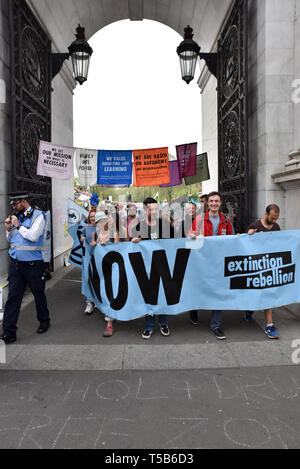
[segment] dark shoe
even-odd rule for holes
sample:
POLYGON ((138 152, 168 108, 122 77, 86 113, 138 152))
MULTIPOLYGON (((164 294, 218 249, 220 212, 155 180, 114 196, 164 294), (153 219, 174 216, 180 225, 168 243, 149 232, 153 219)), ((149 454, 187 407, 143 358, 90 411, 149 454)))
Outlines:
POLYGON ((162 335, 166 337, 170 336, 170 332, 168 326, 166 325, 160 325, 160 331, 162 335))
POLYGON ((39 328, 37 330, 37 334, 42 334, 46 333, 49 329, 50 328, 50 324, 40 324, 39 328))
POLYGON ((16 336, 8 336, 4 334, 0 336, 0 340, 2 340, 6 345, 11 344, 15 342, 16 342, 17 339, 16 336))
POLYGON ((249 324, 253 323, 253 311, 246 311, 244 315, 244 317, 245 321, 249 323, 249 324))
POLYGON ((190 322, 194 325, 198 325, 198 312, 196 311, 190 311, 190 322))
POLYGON ((146 329, 142 334, 142 338, 146 340, 150 339, 154 331, 148 330, 146 329))
POLYGON ((216 330, 212 331, 214 335, 215 335, 218 340, 226 340, 226 337, 224 333, 221 329, 217 328, 216 330))

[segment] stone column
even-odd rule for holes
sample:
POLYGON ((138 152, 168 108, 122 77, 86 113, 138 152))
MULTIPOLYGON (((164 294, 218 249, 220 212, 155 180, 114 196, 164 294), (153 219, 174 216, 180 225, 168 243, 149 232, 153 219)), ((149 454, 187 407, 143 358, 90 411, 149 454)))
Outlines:
POLYGON ((300 193, 300 150, 289 153, 289 160, 285 164, 284 170, 272 176, 274 183, 281 187, 284 192, 285 202, 286 226, 287 229, 300 229, 300 211, 299 207, 300 193))
POLYGON ((266 205, 276 202, 281 208, 281 226, 289 226, 290 222, 286 220, 284 194, 280 185, 276 184, 272 175, 281 170, 285 163, 287 156, 293 147, 293 133, 294 129, 293 118, 293 104, 291 100, 291 85, 293 81, 294 65, 294 35, 295 13, 295 0, 287 0, 283 2, 279 0, 251 0, 249 4, 249 93, 250 133, 250 157, 252 213, 252 219, 259 218, 264 212, 266 205))
POLYGON ((293 53, 291 58, 293 77, 289 84, 290 88, 289 106, 291 107, 293 120, 290 126, 290 132, 292 132, 293 140, 289 149, 287 149, 283 164, 279 171, 274 172, 272 176, 273 181, 283 192, 284 196, 285 218, 285 229, 300 229, 300 212, 299 208, 300 190, 300 98, 300 5, 300 0, 295 0, 293 3, 294 10, 290 12, 290 17, 293 14, 294 23, 289 34, 293 34, 293 53))

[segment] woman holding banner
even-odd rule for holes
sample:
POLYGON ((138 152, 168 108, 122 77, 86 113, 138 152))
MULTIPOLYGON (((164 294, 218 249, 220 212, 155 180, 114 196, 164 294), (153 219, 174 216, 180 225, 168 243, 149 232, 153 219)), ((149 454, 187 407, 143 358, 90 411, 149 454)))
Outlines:
MULTIPOLYGON (((87 242, 86 243, 90 246, 91 246, 94 239, 94 235, 96 231, 96 227, 97 228, 95 219, 96 213, 96 209, 92 209, 89 214, 86 225, 85 226, 82 231, 81 236, 81 243, 87 242)), ((90 315, 93 313, 94 309, 94 303, 88 300, 88 297, 86 300, 86 306, 85 313, 86 315, 90 315)))
MULTIPOLYGON (((112 213, 107 214, 104 212, 97 212, 95 217, 95 221, 97 225, 96 233, 94 233, 93 240, 91 245, 95 247, 99 244, 100 246, 104 246, 108 244, 120 242, 120 234, 118 230, 120 226, 119 215, 116 211, 115 218, 112 213)), ((104 331, 103 336, 107 338, 112 337, 114 333, 114 324, 113 326, 114 319, 105 315, 106 327, 104 331)))

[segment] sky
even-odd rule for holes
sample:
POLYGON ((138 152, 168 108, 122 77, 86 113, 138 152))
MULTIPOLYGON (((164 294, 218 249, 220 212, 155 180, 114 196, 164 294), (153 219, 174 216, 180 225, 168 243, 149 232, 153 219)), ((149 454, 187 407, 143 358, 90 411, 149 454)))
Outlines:
POLYGON ((148 20, 141 22, 133 22, 126 20, 114 23, 100 30, 88 41, 94 51, 92 55, 88 80, 83 86, 77 85, 74 95, 74 146, 81 148, 109 150, 133 150, 164 147, 169 147, 169 152, 175 155, 175 145, 198 142, 198 151, 201 152, 201 96, 197 81, 199 74, 198 68, 193 82, 188 86, 181 78, 179 59, 176 50, 182 39, 178 33, 163 24, 148 20))

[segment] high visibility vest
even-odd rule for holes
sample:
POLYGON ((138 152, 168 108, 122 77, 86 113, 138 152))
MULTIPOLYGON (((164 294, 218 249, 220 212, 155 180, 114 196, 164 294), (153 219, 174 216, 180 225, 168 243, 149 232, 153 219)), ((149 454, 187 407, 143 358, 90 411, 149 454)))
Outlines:
MULTIPOLYGON (((11 246, 9 252, 10 257, 16 260, 24 262, 30 262, 39 261, 43 260, 42 252, 44 235, 42 234, 36 242, 32 242, 26 239, 21 235, 17 229, 14 229, 11 234, 11 246)), ((19 216, 19 220, 20 226, 30 229, 39 216, 44 216, 43 212, 39 210, 35 209, 32 218, 26 218, 21 223, 21 216, 19 216)))

